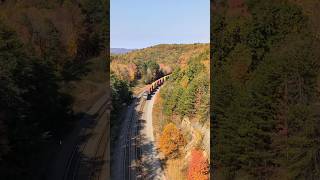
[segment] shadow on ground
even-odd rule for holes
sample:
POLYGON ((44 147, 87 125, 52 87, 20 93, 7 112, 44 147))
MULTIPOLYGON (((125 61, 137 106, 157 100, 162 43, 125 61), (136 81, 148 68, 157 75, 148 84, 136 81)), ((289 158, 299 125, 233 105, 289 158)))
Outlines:
POLYGON ((108 113, 105 108, 93 115, 87 114, 84 116, 86 120, 83 128, 78 139, 77 144, 74 148, 73 155, 71 155, 66 167, 66 172, 63 179, 84 179, 86 180, 91 179, 95 179, 101 171, 103 166, 105 166, 107 162, 104 158, 105 153, 107 149, 107 140, 108 136, 107 129, 107 123, 108 119, 103 117, 104 113, 108 113))
MULTIPOLYGON (((116 142, 111 143, 112 158, 111 165, 111 175, 112 179, 128 179, 129 174, 136 179, 162 179, 159 175, 163 168, 162 166, 163 162, 156 156, 158 150, 156 148, 155 144, 146 137, 141 131, 146 127, 146 119, 143 119, 143 109, 137 110, 140 103, 144 105, 142 97, 141 99, 136 98, 133 102, 127 109, 127 117, 122 117, 123 119, 119 119, 119 121, 123 121, 119 132, 115 132, 118 134, 118 138, 116 142), (124 152, 128 152, 130 148, 132 151, 133 147, 137 150, 131 153, 131 158, 124 152), (126 135, 131 133, 130 139, 130 143, 127 142, 128 138, 126 135), (128 144, 132 144, 129 148, 128 144), (132 158, 133 155, 136 158, 132 158)), ((159 87, 147 97, 146 103, 147 102, 152 99, 159 87)))
MULTIPOLYGON (((144 135, 141 131, 145 128, 146 124, 146 120, 142 118, 142 114, 140 111, 137 116, 138 128, 139 132, 139 136, 137 137, 139 144, 137 145, 138 149, 138 159, 139 163, 138 170, 139 168, 138 178, 141 179, 161 179, 160 175, 163 168, 163 164, 164 164, 158 156, 158 150, 156 146, 155 142, 150 141, 150 139, 144 135)), ((156 89, 151 95, 150 100, 155 94, 155 93, 158 89, 157 87, 156 89)))

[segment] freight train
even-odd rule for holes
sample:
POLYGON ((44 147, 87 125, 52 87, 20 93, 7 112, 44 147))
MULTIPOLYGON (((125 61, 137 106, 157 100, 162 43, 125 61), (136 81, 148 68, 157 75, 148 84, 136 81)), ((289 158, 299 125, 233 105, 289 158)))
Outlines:
POLYGON ((148 85, 147 86, 143 94, 143 98, 145 99, 149 99, 152 93, 160 86, 169 78, 170 74, 165 76, 164 76, 160 78, 152 83, 148 85))

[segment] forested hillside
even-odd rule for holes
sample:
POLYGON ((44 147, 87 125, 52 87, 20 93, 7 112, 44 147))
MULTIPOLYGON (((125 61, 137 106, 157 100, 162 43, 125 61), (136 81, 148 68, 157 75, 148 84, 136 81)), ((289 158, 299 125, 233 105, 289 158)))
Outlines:
POLYGON ((116 56, 115 60, 120 62, 127 63, 135 63, 139 61, 148 60, 153 60, 160 64, 163 63, 169 65, 177 65, 181 63, 186 63, 187 57, 194 53, 196 53, 201 51, 207 46, 204 44, 200 44, 194 43, 196 44, 162 44, 136 50, 132 51, 132 52, 117 56, 116 56))
POLYGON ((106 77, 102 77, 105 70, 105 57, 102 57, 105 46, 106 35, 104 31, 106 22, 104 6, 104 0, 82 0, 78 1, 66 0, 46 1, 38 0, 0 1, 0 136, 0 179, 41 179, 50 161, 50 154, 65 134, 72 130, 74 121, 77 120, 74 111, 83 112, 88 107, 81 107, 73 102, 79 102, 80 94, 87 90, 82 87, 86 84, 95 84, 93 88, 97 88, 96 84, 106 83, 106 77), (91 70, 95 72, 90 74, 91 70))
POLYGON ((209 46, 205 44, 167 45, 163 44, 132 51, 128 53, 119 55, 113 54, 111 56, 111 62, 110 66, 111 76, 111 84, 113 107, 111 122, 112 131, 117 134, 117 128, 122 123, 117 120, 124 103, 128 103, 129 97, 132 92, 134 87, 141 86, 144 88, 144 86, 163 76, 172 72, 174 68, 183 67, 187 64, 187 60, 194 54, 201 52, 209 46))
POLYGON ((154 130, 160 151, 164 156, 166 160, 165 168, 168 179, 208 179, 209 175, 209 155, 210 150, 208 141, 210 137, 209 132, 210 123, 209 118, 209 101, 210 99, 209 90, 209 48, 207 44, 203 50, 192 54, 186 59, 186 63, 175 68, 169 79, 161 89, 159 94, 156 98, 156 103, 153 112, 153 118, 154 130), (172 139, 177 136, 181 138, 172 139))
POLYGON ((201 52, 209 46, 205 44, 197 44, 175 45, 163 44, 132 51, 128 53, 119 55, 113 54, 111 56, 111 62, 110 66, 111 70, 111 85, 113 105, 111 123, 112 131, 116 134, 121 123, 117 120, 118 118, 124 103, 128 103, 130 99, 134 87, 140 86, 144 87, 148 84, 161 77, 172 72, 174 68, 183 67, 187 64, 187 60, 194 54, 201 52))
POLYGON ((319 24, 316 20, 317 13, 315 1, 297 1, 275 0, 266 1, 246 0, 228 0, 213 4, 212 8, 214 12, 211 26, 212 32, 213 54, 212 78, 211 83, 212 87, 213 101, 211 107, 213 116, 212 125, 214 134, 211 135, 214 154, 213 160, 215 175, 218 179, 320 179, 319 160, 319 105, 319 46, 319 24))
POLYGON ((191 55, 196 54, 202 51, 208 46, 204 44, 171 44, 173 45, 165 44, 158 45, 133 51, 132 52, 120 55, 113 55, 111 58, 111 71, 115 72, 121 79, 125 79, 130 82, 132 82, 137 79, 148 76, 150 76, 146 78, 146 82, 150 82, 163 74, 167 74, 172 72, 172 70, 178 67, 186 65, 188 59, 191 55), (157 73, 154 72, 147 74, 148 67, 152 71, 160 71, 157 73), (157 67, 153 64, 158 64, 159 67, 157 67))
POLYGON ((209 49, 208 49, 200 54, 196 54, 191 57, 188 62, 187 66, 180 68, 176 68, 170 77, 169 83, 167 83, 171 85, 165 86, 161 91, 161 97, 166 100, 164 103, 164 114, 168 116, 172 116, 173 114, 181 116, 190 116, 188 117, 194 116, 198 121, 204 122, 209 119, 208 107, 209 99, 209 81, 208 77, 209 73, 208 65, 209 57, 209 49))

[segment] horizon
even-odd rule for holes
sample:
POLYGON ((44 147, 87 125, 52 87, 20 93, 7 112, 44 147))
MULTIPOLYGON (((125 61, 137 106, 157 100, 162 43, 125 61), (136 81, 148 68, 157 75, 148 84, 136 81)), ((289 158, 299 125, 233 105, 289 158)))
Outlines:
POLYGON ((210 42, 198 43, 200 42, 197 42, 193 43, 174 43, 168 44, 170 43, 165 43, 155 44, 150 46, 138 48, 134 48, 118 47, 110 47, 110 49, 124 49, 133 50, 137 50, 142 49, 149 48, 160 45, 184 45, 199 44, 210 44, 210 42))
POLYGON ((202 0, 198 1, 188 0, 183 1, 157 0, 151 2, 147 0, 136 1, 122 0, 111 0, 110 7, 110 48, 140 49, 145 48, 159 44, 183 44, 206 43, 210 43, 210 0, 202 0))

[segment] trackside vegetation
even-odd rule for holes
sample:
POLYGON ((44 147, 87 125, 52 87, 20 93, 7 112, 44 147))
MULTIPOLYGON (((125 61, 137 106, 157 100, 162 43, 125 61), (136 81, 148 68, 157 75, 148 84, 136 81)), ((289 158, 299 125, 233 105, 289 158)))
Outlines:
POLYGON ((209 81, 208 76, 209 72, 207 68, 203 63, 203 61, 209 59, 209 51, 206 52, 191 58, 185 68, 178 68, 174 71, 170 77, 169 81, 170 85, 162 87, 160 94, 165 101, 163 105, 163 110, 165 115, 170 116, 174 115, 194 117, 197 116, 199 121, 203 121, 204 122, 209 119, 209 81))
POLYGON ((156 118, 157 122, 153 122, 159 124, 158 131, 160 131, 159 140, 159 150, 165 157, 167 168, 168 178, 189 179, 198 179, 205 180, 209 179, 209 161, 208 157, 209 151, 209 146, 206 146, 203 142, 207 140, 209 141, 209 137, 204 138, 209 130, 209 105, 210 101, 209 74, 209 49, 204 48, 203 51, 193 54, 187 59, 185 63, 175 69, 166 83, 161 89, 158 98, 161 98, 161 103, 157 105, 161 112, 156 111, 157 115, 163 118, 156 118), (167 132, 169 128, 174 129, 178 129, 175 134, 167 132), (183 141, 178 138, 173 138, 179 136, 178 134, 183 137, 183 141), (181 167, 174 171, 171 169, 181 167), (178 163, 182 160, 185 164, 178 163))
POLYGON ((111 127, 111 137, 113 141, 112 142, 116 139, 120 130, 121 124, 124 117, 121 117, 121 113, 124 109, 130 103, 132 99, 132 95, 131 88, 129 82, 118 78, 112 71, 111 73, 110 79, 111 95, 112 101, 111 122, 110 129, 111 127))

